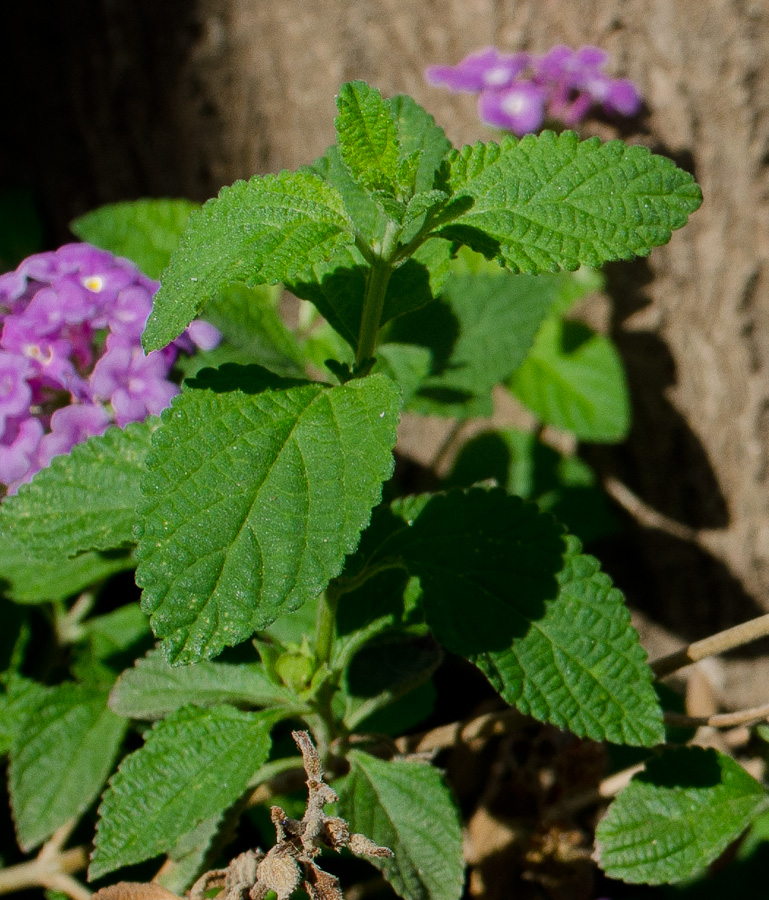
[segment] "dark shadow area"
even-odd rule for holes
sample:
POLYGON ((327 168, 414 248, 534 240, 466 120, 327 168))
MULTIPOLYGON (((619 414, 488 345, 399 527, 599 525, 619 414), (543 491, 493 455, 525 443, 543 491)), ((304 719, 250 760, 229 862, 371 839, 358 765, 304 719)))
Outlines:
POLYGON ((562 570, 565 542, 559 526, 552 520, 541 516, 534 505, 525 505, 501 491, 477 490, 436 495, 429 500, 408 529, 401 546, 389 550, 399 553, 413 573, 419 576, 423 594, 422 603, 428 621, 436 636, 447 649, 467 657, 477 654, 508 651, 514 640, 527 635, 533 622, 545 617, 547 603, 559 594, 557 575, 562 570))
POLYGON ((606 269, 607 289, 613 300, 612 338, 617 343, 627 371, 630 388, 633 423, 628 441, 613 453, 616 466, 615 474, 636 494, 655 509, 691 528, 724 528, 730 523, 725 499, 703 446, 686 421, 667 399, 666 392, 676 384, 675 364, 669 349, 658 336, 650 332, 629 331, 622 328, 623 321, 651 303, 643 291, 653 278, 647 259, 640 259, 633 262, 609 265, 606 269))
MULTIPOLYGON (((764 613, 725 565, 697 545, 657 530, 641 528, 625 513, 617 508, 617 513, 627 527, 622 534, 598 541, 589 548, 601 561, 602 567, 625 593, 630 605, 642 610, 656 622, 688 642, 698 640, 764 613)), ((765 642, 755 642, 732 653, 736 658, 751 658, 766 654, 765 642)))
POLYGON ((227 363, 218 368, 205 368, 198 371, 195 376, 187 381, 189 387, 201 390, 209 390, 215 393, 224 393, 239 392, 247 394, 258 394, 268 390, 285 390, 295 387, 306 386, 310 384, 306 379, 284 378, 261 366, 254 364, 244 365, 233 363, 227 363))
POLYGON ((0 80, 10 88, 5 91, 5 125, 0 155, 1 188, 9 185, 33 187, 50 242, 54 245, 74 239, 66 226, 72 218, 106 202, 133 199, 140 196, 184 196, 202 200, 218 191, 211 172, 202 171, 193 149, 208 120, 218 121, 212 110, 207 114, 200 86, 183 82, 182 75, 202 26, 198 4, 189 0, 115 0, 55 0, 49 3, 7 4, 3 10, 4 51, 0 59, 0 80))
MULTIPOLYGON (((432 357, 430 375, 439 376, 457 367, 451 363, 451 358, 461 334, 461 323, 456 313, 445 299, 439 298, 433 302, 393 321, 387 329, 387 342, 404 343, 426 347, 430 352, 432 357)), ((443 402, 453 402, 447 399, 443 402)), ((440 390, 433 387, 433 391, 440 390)))

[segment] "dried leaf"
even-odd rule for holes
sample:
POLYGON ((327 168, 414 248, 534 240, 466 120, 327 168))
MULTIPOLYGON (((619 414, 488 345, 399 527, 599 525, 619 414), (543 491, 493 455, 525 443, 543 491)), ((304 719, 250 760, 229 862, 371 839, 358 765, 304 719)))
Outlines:
POLYGON ((160 885, 151 883, 141 883, 121 882, 115 885, 100 889, 93 895, 92 900, 179 900, 178 896, 160 885))

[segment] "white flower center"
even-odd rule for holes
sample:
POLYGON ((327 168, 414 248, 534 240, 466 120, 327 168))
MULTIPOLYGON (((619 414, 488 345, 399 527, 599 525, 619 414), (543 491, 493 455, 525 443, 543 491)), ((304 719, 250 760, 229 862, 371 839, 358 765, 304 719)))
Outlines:
POLYGON ((86 289, 95 293, 99 293, 103 289, 104 281, 100 276, 93 275, 85 278, 81 282, 86 289))
POLYGON ((509 115, 515 115, 521 112, 526 108, 527 101, 524 95, 512 93, 506 96, 502 101, 502 109, 509 115))
POLYGON ((498 66, 487 71, 484 76, 484 81, 487 86, 492 87, 504 84, 509 79, 509 73, 506 67, 498 66))

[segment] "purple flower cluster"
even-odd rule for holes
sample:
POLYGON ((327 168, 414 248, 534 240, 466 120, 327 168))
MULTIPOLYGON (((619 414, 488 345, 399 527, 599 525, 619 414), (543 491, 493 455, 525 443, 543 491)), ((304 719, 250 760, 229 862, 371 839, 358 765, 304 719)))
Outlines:
POLYGON ((609 55, 599 48, 588 46, 573 50, 565 46, 556 46, 541 57, 526 53, 504 54, 492 47, 470 55, 455 66, 431 66, 424 72, 428 83, 452 90, 479 94, 479 117, 487 124, 521 135, 539 130, 546 118, 572 127, 578 124, 595 104, 600 104, 606 112, 629 116, 635 115, 641 107, 641 98, 633 82, 623 79, 612 79, 602 71, 609 55))
POLYGON ((193 353, 196 347, 209 349, 217 345, 221 336, 211 324, 194 321, 183 335, 167 347, 144 356, 139 340, 159 284, 142 274, 133 263, 87 244, 68 244, 57 250, 28 257, 16 270, 0 277, 0 481, 11 495, 56 455, 67 452, 76 444, 93 435, 102 434, 111 423, 121 426, 161 412, 180 388, 167 377, 179 351, 193 353))

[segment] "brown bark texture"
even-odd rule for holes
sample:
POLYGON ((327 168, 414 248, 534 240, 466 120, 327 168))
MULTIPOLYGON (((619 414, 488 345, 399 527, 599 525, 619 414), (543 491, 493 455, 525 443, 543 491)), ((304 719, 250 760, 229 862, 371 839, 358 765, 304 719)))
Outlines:
MULTIPOLYGON (((543 52, 555 43, 599 45, 610 52, 612 74, 634 78, 645 98, 645 112, 629 126, 596 125, 598 133, 645 144, 693 172, 705 192, 704 206, 666 247, 655 250, 647 260, 609 266, 610 328, 622 351, 633 391, 634 428, 625 446, 589 452, 604 475, 615 477, 640 500, 630 522, 634 540, 609 547, 615 574, 637 608, 680 638, 694 639, 769 608, 769 0, 300 0, 76 0, 39 5, 33 1, 5 11, 13 39, 4 60, 6 85, 15 84, 0 163, 34 181, 59 240, 70 217, 100 203, 146 195, 180 195, 203 199, 239 177, 298 166, 318 156, 333 139, 334 96, 341 81, 362 77, 388 94, 407 91, 430 110, 456 144, 492 136, 477 120, 474 99, 427 86, 421 73, 429 63, 452 63, 486 45, 543 52)), ((726 671, 731 702, 766 701, 756 650, 742 655, 726 671)))

